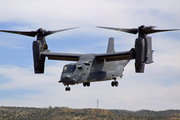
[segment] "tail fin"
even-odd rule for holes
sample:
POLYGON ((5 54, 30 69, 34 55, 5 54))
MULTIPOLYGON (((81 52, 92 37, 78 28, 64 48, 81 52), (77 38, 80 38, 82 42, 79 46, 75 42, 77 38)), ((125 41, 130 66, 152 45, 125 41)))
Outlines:
POLYGON ((112 38, 109 38, 108 46, 107 51, 107 53, 114 53, 115 52, 114 49, 114 38, 110 37, 112 38))

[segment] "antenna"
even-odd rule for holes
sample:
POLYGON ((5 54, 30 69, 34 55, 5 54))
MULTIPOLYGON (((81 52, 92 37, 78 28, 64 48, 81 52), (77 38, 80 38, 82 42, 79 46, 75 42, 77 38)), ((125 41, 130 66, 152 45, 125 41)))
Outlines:
POLYGON ((98 108, 98 98, 97 100, 97 110, 98 108))

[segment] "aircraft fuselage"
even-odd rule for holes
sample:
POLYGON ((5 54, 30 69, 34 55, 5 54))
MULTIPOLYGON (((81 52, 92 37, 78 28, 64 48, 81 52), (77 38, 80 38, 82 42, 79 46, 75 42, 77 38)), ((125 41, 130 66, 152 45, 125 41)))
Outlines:
MULTIPOLYGON (((72 85, 82 83, 87 83, 99 81, 103 81, 115 79, 118 77, 122 77, 122 74, 124 70, 124 68, 127 64, 129 61, 130 60, 126 60, 116 61, 106 62, 106 60, 94 60, 86 62, 88 61, 74 63, 68 64, 63 67, 63 69, 60 81, 58 82, 62 82, 65 86, 68 85, 72 85)), ((89 55, 89 57, 92 56, 94 55, 89 55)))

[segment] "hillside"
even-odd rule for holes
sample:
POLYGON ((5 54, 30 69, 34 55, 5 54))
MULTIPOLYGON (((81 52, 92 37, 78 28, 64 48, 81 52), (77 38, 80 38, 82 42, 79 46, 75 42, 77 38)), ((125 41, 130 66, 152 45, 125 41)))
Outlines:
POLYGON ((155 111, 143 110, 134 112, 130 111, 122 110, 116 110, 96 109, 73 109, 65 107, 60 107, 50 108, 52 107, 46 108, 37 108, 19 107, 0 107, 0 120, 28 120, 50 120, 48 119, 55 120, 60 120, 58 119, 67 120, 114 120, 180 120, 180 110, 173 110, 159 111, 155 111))

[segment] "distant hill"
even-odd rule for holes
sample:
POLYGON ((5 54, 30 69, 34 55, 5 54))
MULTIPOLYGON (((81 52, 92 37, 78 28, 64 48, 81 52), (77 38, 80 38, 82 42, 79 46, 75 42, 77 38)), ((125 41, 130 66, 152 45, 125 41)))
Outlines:
POLYGON ((120 110, 116 110, 96 109, 73 109, 65 107, 59 107, 51 108, 53 107, 45 108, 39 108, 19 107, 2 107, 4 106, 0 107, 0 120, 51 120, 95 120, 93 119, 98 120, 180 120, 180 110, 174 110, 158 111, 154 111, 144 110, 133 112, 134 111, 120 110))

